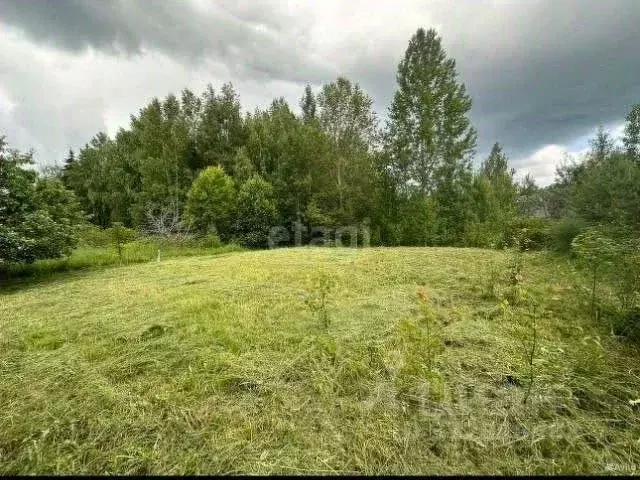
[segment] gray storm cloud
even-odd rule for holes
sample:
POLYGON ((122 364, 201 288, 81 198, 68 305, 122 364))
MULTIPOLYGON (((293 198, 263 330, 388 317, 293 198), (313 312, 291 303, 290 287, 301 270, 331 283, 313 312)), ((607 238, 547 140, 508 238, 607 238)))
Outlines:
MULTIPOLYGON (((108 2, 75 0, 33 1, 0 0, 0 36, 7 26, 38 47, 80 56, 90 48, 123 62, 131 62, 155 50, 189 68, 213 62, 225 66, 233 83, 279 82, 301 86, 307 81, 317 85, 342 73, 359 82, 374 98, 382 118, 395 90, 395 70, 412 33, 419 27, 435 26, 443 36, 445 48, 456 59, 461 77, 474 98, 472 117, 480 133, 479 152, 487 151, 492 142, 501 141, 514 158, 526 156, 548 144, 567 144, 595 129, 598 124, 618 124, 632 104, 640 101, 640 3, 636 0, 613 0, 605 4, 590 0, 538 1, 479 0, 453 3, 442 0, 401 2, 303 2, 299 3, 258 1, 185 2, 113 0, 108 2)), ((82 126, 100 124, 101 118, 87 122, 88 112, 99 112, 111 100, 96 93, 95 105, 54 135, 44 132, 48 122, 36 119, 56 109, 56 91, 50 92, 20 111, 19 120, 36 144, 51 143, 71 130, 75 139, 86 130, 87 139, 96 132, 82 126)), ((19 83, 8 78, 22 59, 10 58, 1 43, 0 88, 7 90, 10 97, 29 98, 34 79, 19 83)), ((261 93, 258 88, 249 95, 257 100, 261 93)), ((130 113, 141 106, 132 103, 130 113)), ((46 72, 31 72, 37 78, 46 72)), ((92 99, 82 98, 83 106, 92 99)), ((58 145, 46 145, 54 151, 58 145)))

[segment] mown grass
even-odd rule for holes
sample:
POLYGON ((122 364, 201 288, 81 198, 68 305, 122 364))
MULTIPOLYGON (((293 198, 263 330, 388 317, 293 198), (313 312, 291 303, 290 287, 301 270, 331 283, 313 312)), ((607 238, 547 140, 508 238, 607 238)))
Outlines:
POLYGON ((612 338, 606 328, 593 322, 580 290, 581 280, 566 264, 542 254, 525 255, 524 285, 540 304, 536 378, 528 404, 522 404, 528 370, 518 338, 517 319, 528 313, 520 307, 507 322, 486 286, 492 268, 504 268, 506 253, 471 249, 434 248, 352 249, 300 248, 171 259, 74 275, 0 292, 0 473, 152 473, 175 474, 222 473, 508 474, 525 473, 638 473, 640 466, 640 404, 640 352, 632 345, 612 338), (418 285, 425 285, 445 348, 434 365, 443 387, 435 392, 431 377, 421 376, 421 350, 420 341, 406 325, 419 323, 418 285), (304 301, 319 275, 330 275, 334 284, 327 297, 328 328, 304 301))

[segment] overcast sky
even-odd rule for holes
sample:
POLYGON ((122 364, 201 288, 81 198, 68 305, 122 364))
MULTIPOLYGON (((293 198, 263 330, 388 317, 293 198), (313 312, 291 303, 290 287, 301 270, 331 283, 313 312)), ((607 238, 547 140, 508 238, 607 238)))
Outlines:
POLYGON ((68 149, 83 146, 99 130, 113 135, 119 126, 128 126, 129 117, 155 96, 163 97, 186 87, 200 93, 209 81, 216 88, 230 80, 239 92, 244 110, 268 105, 274 97, 283 96, 295 107, 307 81, 316 87, 343 74, 356 81, 374 98, 377 112, 383 119, 395 89, 396 67, 417 27, 435 27, 442 36, 447 53, 456 59, 461 79, 465 82, 473 98, 472 118, 479 132, 478 161, 495 141, 500 141, 520 173, 531 172, 541 184, 548 184, 564 152, 582 152, 599 123, 617 134, 631 105, 640 102, 640 0, 457 0, 351 1, 207 0, 0 0, 0 130, 14 147, 35 149, 38 163, 62 162, 68 149))

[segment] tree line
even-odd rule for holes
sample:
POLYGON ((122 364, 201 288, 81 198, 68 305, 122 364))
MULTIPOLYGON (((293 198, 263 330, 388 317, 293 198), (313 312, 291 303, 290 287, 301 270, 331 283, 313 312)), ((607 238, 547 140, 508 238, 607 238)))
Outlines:
POLYGON ((61 225, 74 224, 81 209, 91 223, 106 228, 115 223, 157 234, 188 232, 199 236, 214 233, 225 241, 237 241, 251 247, 265 247, 270 226, 300 224, 333 228, 348 225, 368 225, 372 245, 436 245, 498 247, 511 244, 516 237, 525 235, 529 244, 549 246, 554 228, 562 239, 579 224, 603 224, 638 233, 640 196, 640 107, 636 105, 628 115, 623 147, 617 147, 609 134, 600 129, 586 161, 561 166, 554 185, 541 190, 530 176, 518 183, 499 142, 476 170, 472 166, 478 137, 469 117, 472 101, 457 72, 455 60, 447 56, 436 30, 419 29, 412 37, 397 70, 397 88, 384 125, 379 122, 370 96, 357 84, 342 76, 314 91, 308 84, 301 95, 299 115, 280 97, 267 108, 243 114, 239 97, 230 82, 217 91, 210 84, 200 96, 189 90, 152 101, 130 118, 129 126, 118 131, 113 138, 101 132, 76 153, 71 151, 58 173, 37 177, 33 171, 22 168, 30 155, 10 151, 0 143, 0 221, 0 259, 19 258, 13 242, 43 235, 24 226, 31 222, 52 230, 44 215, 61 225), (45 197, 55 191, 67 216, 46 212, 57 202, 45 197), (32 206, 15 208, 22 194, 34 199, 32 206), (542 218, 565 219, 562 228, 542 218), (29 183, 31 192, 15 193, 29 183))

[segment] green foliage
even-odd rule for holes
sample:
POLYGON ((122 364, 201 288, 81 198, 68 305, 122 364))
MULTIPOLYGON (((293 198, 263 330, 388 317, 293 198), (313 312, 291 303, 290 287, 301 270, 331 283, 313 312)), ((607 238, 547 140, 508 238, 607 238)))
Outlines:
POLYGON ((563 218, 552 225, 550 230, 551 246, 554 251, 563 254, 567 254, 571 253, 572 241, 587 227, 587 223, 583 219, 577 218, 563 218))
MULTIPOLYGON (((556 183, 540 189, 530 175, 517 184, 501 144, 495 143, 488 157, 474 173, 471 166, 477 136, 470 119, 472 100, 459 76, 454 58, 447 57, 441 37, 433 30, 418 29, 411 39, 397 70, 397 85, 385 130, 380 132, 371 97, 355 82, 342 76, 315 91, 307 84, 300 102, 302 114, 297 116, 283 98, 276 98, 269 107, 243 116, 239 96, 229 82, 216 91, 210 84, 199 97, 185 88, 181 94, 152 99, 112 138, 100 132, 77 153, 69 152, 59 177, 73 192, 92 223, 105 228, 116 222, 157 235, 176 230, 185 235, 189 226, 199 235, 215 230, 225 242, 237 234, 246 245, 264 246, 263 229, 235 211, 235 196, 229 182, 239 188, 257 175, 271 186, 276 215, 273 223, 291 230, 294 224, 334 229, 370 222, 375 244, 499 247, 513 244, 515 236, 528 249, 552 248, 566 254, 579 225, 564 220, 549 232, 532 217, 544 216, 559 219, 583 218, 587 225, 602 224, 615 236, 627 236, 630 231, 639 232, 640 177, 638 105, 627 114, 623 150, 616 147, 616 140, 600 126, 583 162, 566 162, 557 169, 556 183), (203 186, 208 168, 223 168, 226 179, 208 193, 203 186), (162 218, 170 218, 171 228, 162 227, 162 218)), ((19 232, 6 233, 6 243, 18 241, 19 232)))
POLYGON ((427 246, 436 244, 437 226, 437 220, 435 206, 432 199, 422 197, 418 195, 415 195, 402 202, 399 217, 398 231, 399 237, 397 243, 404 245, 427 246))
POLYGON ((187 241, 187 245, 196 247, 205 248, 209 248, 214 249, 222 247, 223 243, 218 235, 212 232, 211 232, 203 236, 196 237, 187 241))
POLYGON ((187 195, 187 202, 185 210, 186 221, 197 232, 202 233, 215 232, 224 237, 230 233, 230 223, 235 212, 237 198, 233 179, 227 175, 222 167, 217 166, 204 169, 193 183, 187 195))
POLYGON ((307 84, 303 95, 300 101, 300 107, 303 112, 302 119, 304 123, 310 123, 317 119, 316 115, 317 103, 314 95, 310 85, 307 84))
MULTIPOLYGON (((640 164, 636 160, 631 137, 627 136, 627 151, 617 149, 613 138, 601 126, 591 142, 591 149, 581 162, 566 162, 556 170, 556 182, 545 190, 546 208, 552 217, 563 219, 554 231, 554 247, 561 252, 567 252, 569 238, 578 234, 578 229, 588 225, 597 225, 610 236, 617 239, 623 239, 638 233, 640 226, 638 212, 638 206, 640 199, 640 164)), ((633 114, 628 115, 627 129, 633 130, 633 114)))
POLYGON ((597 296, 597 287, 602 275, 606 274, 606 270, 611 267, 619 251, 613 241, 602 233, 600 229, 591 227, 586 229, 572 240, 572 249, 582 266, 589 272, 591 279, 591 311, 594 316, 597 316, 596 306, 597 296))
POLYGON ((486 161, 482 164, 479 176, 486 184, 480 193, 479 198, 473 200, 476 205, 481 204, 484 208, 480 215, 482 220, 489 220, 502 224, 515 216, 517 211, 517 186, 514 180, 514 170, 508 168, 508 159, 500 144, 496 143, 486 161))
POLYGON ((39 178, 35 171, 28 168, 32 163, 31 154, 23 154, 8 148, 4 138, 0 136, 0 266, 13 263, 30 263, 42 258, 55 258, 70 253, 77 243, 76 226, 85 220, 72 192, 67 191, 58 180, 51 178, 39 178))
POLYGON ((623 142, 630 159, 640 163, 640 104, 635 104, 627 115, 625 119, 626 120, 624 134, 623 142))
POLYGON ((372 153, 375 143, 377 120, 372 108, 373 100, 358 85, 343 77, 339 77, 336 81, 325 85, 317 97, 318 117, 318 124, 326 142, 326 154, 319 157, 314 166, 312 173, 314 188, 312 199, 321 204, 328 220, 323 226, 339 227, 357 223, 368 217, 375 203, 375 185, 376 171, 372 153))
POLYGON ((389 156, 389 167, 395 178, 397 187, 401 190, 409 189, 410 181, 415 182, 420 192, 427 193, 437 189, 440 183, 453 181, 469 167, 465 160, 475 147, 476 133, 467 117, 471 107, 471 100, 464 85, 457 82, 457 74, 454 61, 446 56, 440 39, 435 30, 419 29, 412 38, 398 69, 398 87, 390 110, 386 143, 389 156), (437 105, 442 108, 433 108, 437 105))
POLYGON ((420 311, 420 316, 418 320, 405 319, 401 321, 396 330, 397 342, 402 354, 402 363, 396 375, 395 381, 398 398, 411 405, 424 405, 423 399, 426 397, 434 401, 442 400, 444 393, 444 380, 438 369, 437 359, 444 351, 444 344, 441 334, 442 328, 429 303, 428 293, 424 287, 419 287, 418 292, 418 303, 420 311))
POLYGON ((618 243, 617 248, 615 252, 613 273, 611 281, 615 292, 620 302, 621 307, 624 312, 628 311, 640 306, 640 240, 636 239, 628 239, 618 243))
POLYGON ((614 327, 614 333, 625 337, 629 340, 636 343, 640 343, 640 307, 635 306, 627 310, 623 310, 621 317, 614 327))
POLYGON ((508 171, 508 159, 497 142, 487 160, 483 163, 479 172, 474 176, 471 193, 472 198, 470 207, 472 214, 465 231, 466 244, 470 246, 498 248, 504 244, 504 238, 507 227, 517 214, 517 186, 513 179, 513 171, 508 171))
POLYGON ((79 247, 105 247, 110 245, 111 239, 108 230, 104 229, 92 224, 84 224, 79 226, 77 230, 79 241, 79 247))
POLYGON ((194 116, 194 121, 197 125, 195 136, 196 150, 202 166, 219 165, 223 167, 226 172, 233 172, 232 160, 237 149, 244 145, 247 137, 246 128, 241 115, 241 108, 238 95, 231 83, 225 83, 217 95, 212 86, 208 85, 201 99, 201 116, 194 116))
MULTIPOLYGON (((538 373, 535 361, 540 351, 539 346, 539 304, 525 285, 524 274, 525 261, 522 248, 517 246, 511 250, 508 260, 507 269, 504 275, 494 273, 492 292, 500 292, 493 296, 499 300, 498 309, 505 323, 514 326, 514 337, 518 340, 520 349, 520 361, 524 368, 528 381, 523 398, 523 405, 528 403, 538 373), (500 280, 506 280, 506 284, 503 289, 495 288, 500 284, 500 280)), ((515 383, 520 383, 517 379, 515 383)))
POLYGON ((123 249, 126 244, 136 240, 136 232, 132 229, 126 228, 121 222, 114 222, 111 228, 105 230, 105 232, 111 240, 112 245, 122 263, 123 257, 123 249))
POLYGON ((523 250, 529 250, 531 251, 547 249, 551 243, 551 220, 540 217, 517 217, 507 224, 503 238, 503 242, 504 246, 513 247, 517 247, 523 250))
POLYGON ((610 264, 616 253, 616 246, 613 240, 604 235, 598 227, 589 227, 573 239, 572 244, 572 248, 576 254, 581 263, 586 266, 589 270, 593 271, 610 264))
POLYGON ((311 279, 311 286, 304 298, 305 304, 313 314, 317 316, 323 329, 328 332, 330 325, 330 318, 328 310, 328 297, 335 286, 335 282, 331 276, 325 271, 320 271, 311 279))
POLYGON ((492 262, 488 266, 485 272, 485 279, 484 286, 483 297, 489 299, 495 299, 500 298, 500 294, 501 286, 503 279, 503 272, 501 267, 492 262))
POLYGON ((69 226, 54 221, 46 211, 38 210, 23 215, 19 226, 14 228, 4 225, 0 226, 0 261, 8 263, 29 263, 42 258, 54 258, 62 256, 71 252, 77 241, 74 230, 69 226))
POLYGON ((278 214, 272 186, 262 178, 258 176, 254 176, 242 185, 238 194, 237 205, 237 215, 236 232, 242 244, 248 247, 266 247, 268 243, 268 235, 271 227, 275 226, 278 218, 278 214))
POLYGON ((525 217, 531 217, 539 214, 539 213, 543 208, 543 196, 541 190, 535 183, 535 181, 531 175, 527 174, 518 186, 517 202, 518 206, 518 215, 525 217))
POLYGON ((77 200, 73 192, 66 189, 60 180, 53 178, 38 178, 35 187, 35 202, 45 207, 47 212, 55 222, 75 227, 83 224, 87 221, 84 214, 81 210, 77 200))
POLYGON ((476 144, 476 132, 470 124, 469 115, 471 100, 466 91, 464 84, 458 82, 455 61, 447 57, 443 49, 441 40, 435 31, 419 29, 412 38, 398 69, 398 87, 391 105, 385 138, 385 168, 393 180, 394 188, 401 198, 409 198, 414 191, 423 196, 432 196, 436 216, 435 231, 431 239, 434 244, 441 245, 461 244, 469 215, 471 175, 470 159, 476 144))
POLYGON ((573 190, 572 205, 578 215, 593 224, 627 226, 637 229, 639 225, 638 208, 640 200, 640 165, 626 155, 615 153, 599 164, 587 164, 573 190))
POLYGON ((246 147, 241 147, 236 152, 233 162, 233 178, 237 183, 241 184, 248 180, 255 175, 255 168, 247 153, 246 147))

